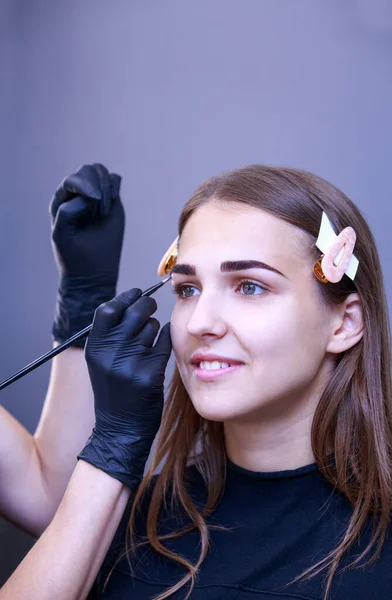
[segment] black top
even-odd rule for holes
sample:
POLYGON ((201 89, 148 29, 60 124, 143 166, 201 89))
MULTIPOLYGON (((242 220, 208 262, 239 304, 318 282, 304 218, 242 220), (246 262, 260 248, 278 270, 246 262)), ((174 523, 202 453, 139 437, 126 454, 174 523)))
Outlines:
MULTIPOLYGON (((291 580, 324 557, 341 540, 350 517, 351 507, 345 497, 335 492, 313 463, 294 470, 266 473, 257 473, 248 471, 229 462, 226 488, 222 499, 208 522, 215 525, 225 525, 226 530, 211 529, 211 548, 201 568, 199 577, 190 598, 194 600, 230 600, 242 598, 246 600, 323 600, 323 574, 304 582, 290 583, 291 580)), ((117 555, 118 546, 123 546, 124 526, 130 516, 127 510, 90 597, 108 600, 141 600, 150 599, 177 583, 187 571, 156 553, 146 544, 131 563, 135 572, 131 574, 127 558, 122 559, 113 572, 103 594, 102 585, 117 555)), ((381 556, 374 565, 363 569, 354 568, 335 576, 330 600, 386 600, 392 598, 392 540, 388 539, 384 545, 381 556)), ((192 532, 164 543, 195 563, 199 553, 199 533, 192 532)), ((199 506, 205 496, 205 485, 195 468, 188 469, 191 494, 199 506)), ((165 513, 159 533, 172 531, 188 520, 165 513)), ((365 548, 370 536, 370 522, 357 545, 351 551, 342 564, 347 564, 365 548)), ((188 588, 184 587, 170 597, 174 600, 184 599, 188 588)), ((137 525, 137 533, 145 533, 143 513, 137 525)))

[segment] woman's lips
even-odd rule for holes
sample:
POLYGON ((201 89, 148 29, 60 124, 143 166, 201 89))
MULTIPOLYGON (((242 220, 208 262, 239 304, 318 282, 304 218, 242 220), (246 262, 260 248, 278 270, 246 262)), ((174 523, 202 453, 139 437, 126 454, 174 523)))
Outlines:
POLYGON ((244 365, 241 363, 237 363, 224 368, 210 369, 204 369, 200 366, 194 364, 192 365, 195 376, 198 380, 207 382, 216 380, 233 373, 244 365))

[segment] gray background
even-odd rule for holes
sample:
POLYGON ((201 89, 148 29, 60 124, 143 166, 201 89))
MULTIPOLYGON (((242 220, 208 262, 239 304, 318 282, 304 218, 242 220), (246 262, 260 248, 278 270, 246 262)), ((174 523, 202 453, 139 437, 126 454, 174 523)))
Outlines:
MULTIPOLYGON (((202 180, 220 171, 255 162, 293 166, 311 170, 337 184, 359 205, 369 220, 379 245, 389 296, 391 292, 392 248, 390 242, 392 182, 391 174, 392 100, 392 3, 388 0, 131 0, 0 1, 0 43, 1 87, 0 102, 1 194, 0 243, 1 301, 0 320, 1 342, 0 381, 51 347, 50 331, 58 276, 50 247, 48 203, 60 180, 86 162, 100 161, 123 176, 122 195, 128 216, 119 291, 136 285, 144 288, 155 282, 157 262, 175 235, 177 217, 186 199, 202 180)), ((1 401, 31 432, 36 427, 50 373, 47 365, 2 392, 1 401)), ((31 545, 32 538, 0 520, 0 585, 31 545)), ((161 321, 169 320, 172 297, 169 289, 159 292, 161 321)))

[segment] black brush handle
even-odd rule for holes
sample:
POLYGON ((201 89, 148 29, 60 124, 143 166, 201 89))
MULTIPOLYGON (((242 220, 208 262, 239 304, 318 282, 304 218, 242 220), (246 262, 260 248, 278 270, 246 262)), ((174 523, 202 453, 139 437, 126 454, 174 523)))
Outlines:
MULTIPOLYGON (((40 366, 57 355, 70 346, 76 341, 88 335, 93 325, 91 324, 72 336, 60 345, 52 349, 34 361, 30 363, 0 384, 0 390, 2 390, 12 383, 16 381, 36 368, 40 366)), ((150 296, 167 282, 171 278, 168 277, 142 292, 141 296, 150 296)))

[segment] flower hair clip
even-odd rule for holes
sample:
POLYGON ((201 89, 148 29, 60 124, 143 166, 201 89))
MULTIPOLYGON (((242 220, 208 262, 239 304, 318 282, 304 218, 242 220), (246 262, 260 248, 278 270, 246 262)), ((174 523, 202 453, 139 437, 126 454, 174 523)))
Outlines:
POLYGON ((177 261, 178 249, 178 242, 179 238, 177 237, 173 242, 164 255, 161 260, 159 264, 157 272, 160 277, 170 273, 171 269, 173 268, 177 261))
POLYGON ((336 234, 326 214, 323 211, 319 234, 315 244, 319 249, 323 253, 313 267, 313 273, 320 282, 325 283, 338 283, 342 278, 344 274, 354 280, 359 265, 359 261, 353 254, 354 247, 356 242, 356 235, 355 230, 351 227, 347 227, 341 231, 339 235, 336 234))

